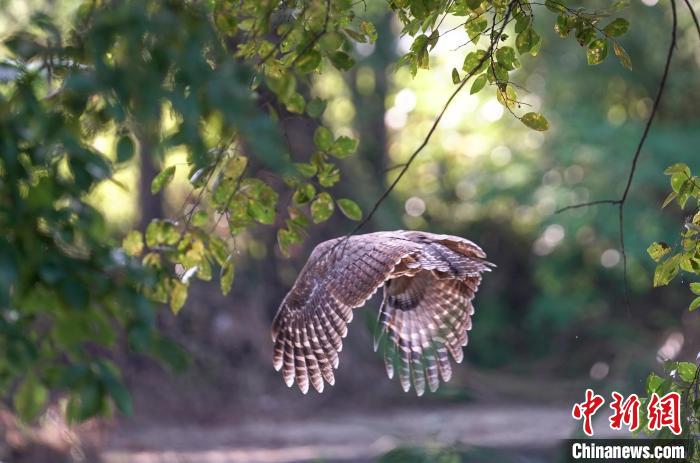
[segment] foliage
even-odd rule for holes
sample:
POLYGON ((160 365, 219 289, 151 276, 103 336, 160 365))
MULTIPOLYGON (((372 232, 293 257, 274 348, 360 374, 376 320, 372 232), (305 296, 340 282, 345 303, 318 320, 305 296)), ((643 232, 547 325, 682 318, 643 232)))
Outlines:
MULTIPOLYGON (((667 168, 664 172, 670 179, 671 191, 664 201, 662 207, 665 207, 674 202, 685 212, 686 206, 691 206, 692 210, 687 217, 680 235, 679 244, 675 246, 671 246, 664 242, 653 242, 647 250, 650 257, 657 263, 654 275, 654 286, 663 286, 668 284, 682 271, 695 276, 700 275, 700 179, 692 174, 690 169, 686 164, 678 163, 667 168)), ((689 310, 696 310, 700 304, 700 283, 690 282, 690 291, 697 296, 690 304, 689 310)))
MULTIPOLYGON (((434 8, 428 8, 422 0, 408 0, 391 3, 403 25, 402 33, 414 37, 410 50, 401 58, 400 63, 407 65, 414 77, 419 69, 428 69, 430 65, 430 51, 435 48, 442 36, 438 28, 448 16, 461 17, 459 26, 465 28, 471 42, 476 49, 466 54, 462 70, 466 74, 463 78, 458 69, 452 68, 452 80, 456 85, 475 76, 470 93, 479 93, 487 84, 494 87, 497 99, 515 117, 534 130, 547 130, 548 122, 542 114, 531 112, 519 116, 513 111, 527 105, 518 100, 516 88, 521 86, 511 80, 511 74, 521 67, 519 56, 537 56, 542 46, 541 24, 536 24, 533 9, 535 2, 521 2, 468 0, 457 2, 441 2, 434 8), (512 34, 507 27, 514 22, 512 34), (484 40, 488 45, 479 46, 484 40)), ((616 1, 607 9, 588 11, 582 8, 572 8, 559 1, 547 0, 544 4, 550 13, 556 14, 554 29, 560 37, 565 38, 571 35, 586 52, 589 65, 596 65, 603 62, 611 45, 623 66, 631 70, 631 61, 628 54, 616 38, 625 34, 629 27, 629 22, 623 18, 607 19, 628 4, 624 1, 616 1), (608 23, 601 27, 603 20, 608 23)))
MULTIPOLYGON (((182 366, 184 360, 178 348, 156 332, 154 307, 142 292, 153 290, 156 281, 151 271, 106 238, 106 225, 100 214, 85 201, 85 195, 98 183, 109 179, 113 166, 104 156, 85 143, 77 119, 41 98, 45 84, 35 74, 26 74, 6 89, 0 101, 0 131, 2 140, 0 178, 0 226, 3 232, 0 242, 0 346, 4 353, 0 358, 0 387, 4 392, 14 388, 14 406, 25 420, 36 416, 47 402, 50 390, 68 390, 67 415, 74 420, 110 411, 113 402, 121 412, 130 413, 131 402, 117 369, 106 354, 118 344, 121 334, 113 329, 120 325, 132 350, 158 356, 176 366, 182 366)), ((132 234, 129 248, 139 247, 132 234)))
MULTIPOLYGON (((657 263, 653 282, 655 287, 667 285, 682 272, 695 277, 700 276, 700 193, 699 178, 693 175, 689 167, 683 163, 677 163, 667 168, 664 172, 670 179, 671 191, 662 204, 662 209, 674 203, 685 213, 687 207, 691 208, 680 234, 679 244, 671 246, 664 242, 653 242, 647 250, 648 254, 657 263)), ((696 364, 687 362, 667 362, 666 367, 667 376, 661 377, 652 372, 648 377, 646 383, 647 395, 655 392, 660 395, 670 392, 678 392, 682 396, 683 426, 683 435, 691 437, 699 432, 700 399, 698 395, 698 368, 696 364)), ((694 297, 689 306, 690 311, 696 310, 700 305, 700 282, 690 282, 689 287, 694 297)), ((671 438, 672 434, 658 436, 671 438)))
MULTIPOLYGON (((193 277, 208 281, 218 272, 222 293, 229 293, 234 280, 236 237, 261 225, 274 226, 282 253, 301 242, 311 223, 327 222, 337 210, 353 221, 363 218, 359 205, 349 198, 336 198, 331 190, 341 179, 339 161, 354 154, 359 142, 347 134, 335 133, 318 122, 327 104, 310 93, 309 82, 332 67, 342 72, 353 68, 352 47, 379 40, 374 25, 360 16, 350 0, 233 3, 217 0, 206 3, 152 0, 116 2, 89 1, 82 5, 66 34, 45 14, 36 14, 30 27, 3 40, 17 77, 0 86, 6 105, 2 118, 2 226, 0 273, 2 310, 0 343, 8 354, 0 367, 0 390, 14 392, 16 408, 28 419, 41 410, 50 390, 67 390, 71 417, 82 419, 109 409, 109 396, 124 413, 132 408, 116 367, 107 360, 123 330, 133 350, 164 357, 174 365, 183 364, 179 351, 156 333, 154 303, 168 303, 175 314, 183 307, 193 277), (84 199, 99 183, 113 181, 113 173, 140 157, 162 160, 176 148, 187 151, 187 165, 166 165, 150 182, 150 193, 161 195, 180 170, 185 170, 192 190, 177 217, 154 219, 145 230, 130 231, 118 247, 106 233, 104 220, 84 199), (288 117, 301 117, 315 125, 312 153, 295 153, 282 130, 288 117), (101 153, 93 144, 97 135, 108 133, 114 140, 112 149, 101 153)), ((546 130, 549 124, 543 115, 530 111, 521 116, 514 114, 521 107, 511 75, 525 55, 537 56, 541 43, 531 4, 524 2, 429 2, 409 0, 390 3, 413 42, 410 50, 401 60, 413 74, 430 66, 430 52, 440 40, 439 26, 447 15, 462 17, 474 49, 465 53, 463 69, 451 72, 456 85, 473 78, 472 94, 493 85, 500 103, 533 130, 546 130), (484 38, 489 46, 478 48, 484 38)), ((616 39, 629 28, 624 18, 605 19, 622 5, 590 13, 547 0, 547 8, 556 15, 555 31, 564 38, 572 33, 593 65, 604 61, 610 45, 627 68, 630 59, 616 39)))

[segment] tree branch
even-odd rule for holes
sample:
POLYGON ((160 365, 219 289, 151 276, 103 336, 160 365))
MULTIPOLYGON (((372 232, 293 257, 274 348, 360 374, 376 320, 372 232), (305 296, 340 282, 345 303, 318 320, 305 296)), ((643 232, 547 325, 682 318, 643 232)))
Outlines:
MULTIPOLYGON (((613 204, 618 206, 619 230, 620 251, 621 251, 623 263, 623 273, 625 292, 625 298, 629 309, 629 294, 627 278, 627 256, 625 246, 624 223, 624 209, 631 187, 636 171, 639 158, 642 150, 659 107, 664 90, 666 86, 673 54, 676 45, 677 29, 677 13, 675 0, 671 0, 672 14, 673 23, 672 24, 671 39, 667 55, 663 72, 653 104, 650 114, 647 120, 635 152, 633 156, 626 184, 620 199, 614 200, 610 199, 572 205, 559 209, 555 213, 563 212, 567 210, 602 204, 613 204)), ((689 0, 685 0, 687 4, 689 0)))
POLYGON ((411 155, 400 171, 398 175, 394 180, 374 204, 372 208, 365 218, 349 233, 345 236, 348 237, 355 234, 369 222, 380 206, 393 190, 408 170, 417 157, 428 144, 445 113, 454 99, 466 85, 470 78, 474 76, 488 58, 489 59, 500 37, 509 21, 512 9, 517 0, 512 0, 509 4, 505 14, 498 34, 492 39, 489 47, 485 55, 480 59, 478 64, 467 74, 458 86, 452 93, 435 119, 431 127, 423 140, 416 150, 411 155))
POLYGON ((692 6, 689 0, 684 0, 685 3, 692 17, 697 31, 700 37, 700 23, 692 6))

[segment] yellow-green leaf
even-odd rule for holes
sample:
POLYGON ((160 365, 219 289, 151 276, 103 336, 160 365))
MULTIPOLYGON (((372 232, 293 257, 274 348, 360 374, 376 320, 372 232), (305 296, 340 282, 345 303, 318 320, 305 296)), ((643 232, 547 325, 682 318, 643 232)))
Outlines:
POLYGON ((352 220, 359 221, 362 217, 362 212, 360 206, 352 200, 345 198, 341 198, 336 201, 342 213, 347 217, 352 220))
POLYGON ((320 223, 326 221, 332 214, 334 210, 334 204, 331 196, 325 192, 321 192, 317 197, 311 204, 311 213, 314 223, 320 223))
POLYGON ((176 166, 170 166, 165 169, 158 174, 153 180, 151 184, 151 190, 152 194, 155 194, 162 190, 162 188, 171 182, 174 177, 176 166))
POLYGON ((127 234, 123 240, 122 245, 125 252, 129 255, 135 257, 140 256, 144 248, 143 236, 140 231, 132 230, 127 234))
POLYGON ((607 57, 608 51, 608 41, 604 39, 596 39, 589 44, 587 51, 587 59, 589 65, 596 65, 600 63, 607 57))
POLYGON ((220 278, 220 284, 222 293, 225 295, 229 293, 231 289, 234 278, 235 272, 235 268, 232 256, 229 255, 221 269, 220 278))
POLYGON ((181 310, 185 303, 187 298, 188 287, 189 286, 176 279, 172 279, 172 288, 170 296, 170 306, 173 313, 176 314, 181 310))
POLYGON ((610 36, 615 37, 621 36, 627 32, 629 28, 629 23, 626 19, 622 18, 617 18, 614 20, 603 29, 604 33, 610 36))
POLYGON ((689 307, 689 311, 693 311, 700 307, 700 297, 696 297, 691 303, 689 307))
POLYGON ((472 85, 470 90, 470 94, 474 94, 479 92, 479 91, 483 89, 487 82, 487 77, 484 73, 475 79, 472 85))
POLYGON ((670 246, 663 242, 653 242, 647 249, 648 255, 656 262, 660 262, 661 258, 668 254, 671 250, 670 246))
POLYGON ((618 58, 621 64, 628 70, 632 70, 632 63, 630 58, 628 54, 624 48, 616 42, 613 45, 614 53, 618 58))
POLYGON ((549 129, 549 124, 546 118, 542 115, 538 113, 534 112, 529 112, 522 116, 521 122, 531 129, 539 131, 545 131, 549 129))

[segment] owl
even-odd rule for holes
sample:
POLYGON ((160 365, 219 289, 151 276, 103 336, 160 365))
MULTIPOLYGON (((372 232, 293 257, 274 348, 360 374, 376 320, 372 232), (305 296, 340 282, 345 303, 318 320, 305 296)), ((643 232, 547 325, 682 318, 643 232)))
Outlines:
POLYGON ((453 372, 449 357, 459 364, 463 358, 462 346, 466 346, 474 312, 472 302, 481 280, 481 275, 493 267, 480 247, 468 240, 455 236, 416 231, 397 230, 356 235, 328 240, 315 247, 291 289, 283 300, 273 321, 271 333, 274 345, 273 364, 276 370, 281 370, 286 384, 291 387, 295 382, 303 393, 307 392, 310 384, 319 392, 323 391, 325 382, 334 385, 334 369, 338 368, 340 351, 355 309, 361 307, 382 286, 383 295, 374 342, 374 349, 382 348, 387 373, 390 379, 397 375, 404 391, 408 392, 412 385, 418 397, 428 388, 435 392, 441 381, 449 381, 453 372))

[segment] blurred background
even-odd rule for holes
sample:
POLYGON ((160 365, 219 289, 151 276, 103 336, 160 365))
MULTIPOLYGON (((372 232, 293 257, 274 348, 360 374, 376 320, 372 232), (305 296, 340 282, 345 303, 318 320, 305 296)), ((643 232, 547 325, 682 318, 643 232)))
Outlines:
MULTIPOLYGON (((654 264, 644 251, 653 240, 675 241, 685 218, 673 210, 660 210, 669 189, 663 169, 678 161, 696 169, 700 142, 700 89, 697 85, 700 48, 688 14, 681 15, 679 41, 666 94, 640 161, 626 210, 625 237, 629 271, 629 306, 625 302, 616 208, 606 205, 555 213, 562 206, 620 195, 661 74, 670 36, 670 8, 666 1, 633 0, 623 14, 633 25, 623 41, 635 68, 629 72, 612 58, 597 67, 586 66, 585 55, 571 40, 559 40, 550 24, 535 66, 527 58, 515 76, 523 102, 546 115, 552 127, 547 133, 530 131, 508 114, 492 94, 462 92, 448 109, 433 138, 364 231, 414 229, 462 236, 478 242, 498 268, 486 277, 476 299, 474 325, 465 354, 450 383, 421 398, 402 392, 397 381, 387 379, 381 357, 372 351, 371 335, 379 302, 375 298, 357 313, 342 353, 335 386, 320 395, 287 388, 271 365, 270 321, 314 245, 352 230, 353 224, 339 216, 318 227, 288 259, 280 254, 273 229, 262 227, 238 241, 237 275, 231 295, 222 297, 216 283, 196 282, 184 309, 177 316, 163 309, 159 322, 164 332, 181 343, 192 358, 189 370, 176 376, 153 361, 120 352, 117 358, 135 400, 135 415, 84 425, 70 435, 84 442, 87 461, 123 462, 462 461, 553 461, 558 455, 559 439, 578 435, 581 426, 570 418, 571 407, 589 386, 599 393, 642 391, 646 374, 668 359, 695 361, 700 341, 697 314, 686 312, 690 296, 681 280, 659 290, 651 287, 654 264)), ((450 70, 461 67, 462 53, 453 53, 469 40, 461 27, 441 38, 429 69, 412 78, 407 69, 393 65, 411 43, 400 37, 398 23, 382 2, 367 1, 363 11, 377 26, 378 41, 355 49, 358 65, 345 75, 330 69, 313 83, 312 94, 329 100, 323 119, 337 133, 355 134, 360 140, 358 155, 344 162, 340 196, 354 198, 367 212, 423 138, 453 89, 450 70)), ((186 178, 176 178, 162 198, 140 193, 156 173, 151 163, 137 160, 116 174, 127 190, 107 182, 89 199, 107 216, 114 237, 178 210, 188 193, 186 178)), ((0 0, 0 33, 8 33, 40 9, 68 19, 76 6, 70 1, 53 2, 0 0)), ((290 133, 309 131, 301 119, 284 121, 290 133)), ((167 166, 184 162, 184 154, 174 150, 166 157, 167 166)), ((108 151, 114 142, 107 133, 96 141, 108 151)), ((302 147, 311 139, 301 136, 292 141, 302 147)))

